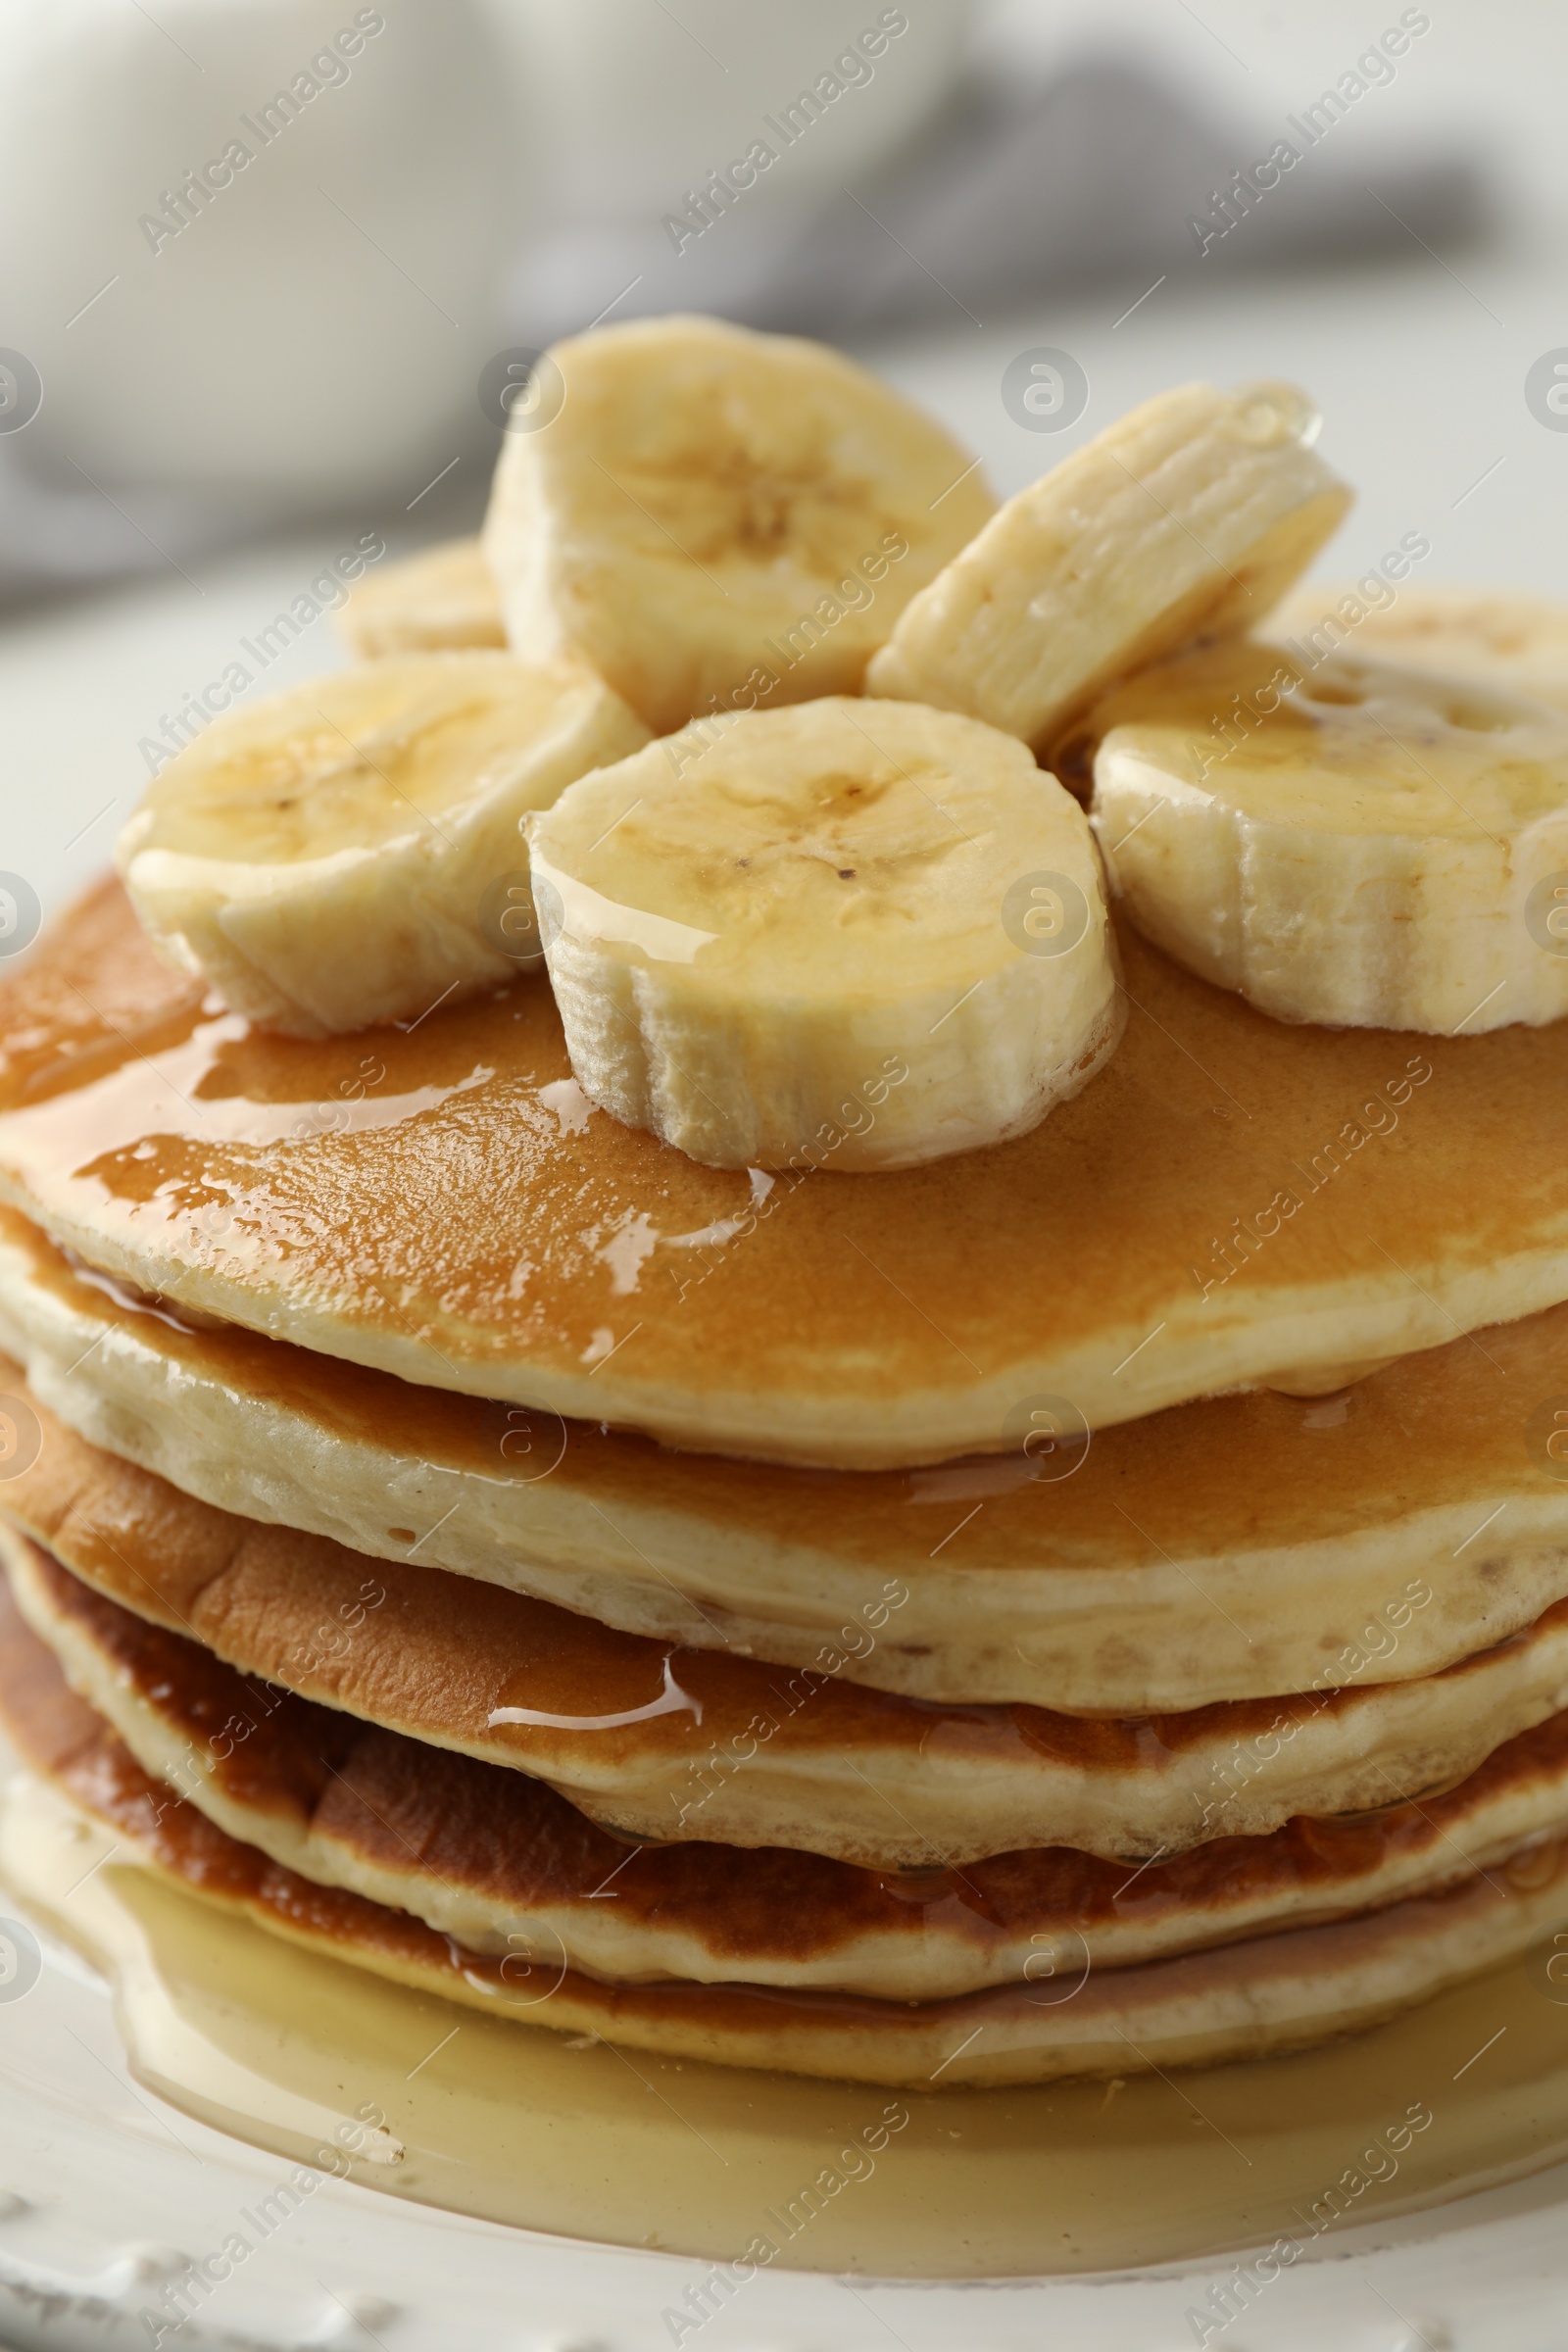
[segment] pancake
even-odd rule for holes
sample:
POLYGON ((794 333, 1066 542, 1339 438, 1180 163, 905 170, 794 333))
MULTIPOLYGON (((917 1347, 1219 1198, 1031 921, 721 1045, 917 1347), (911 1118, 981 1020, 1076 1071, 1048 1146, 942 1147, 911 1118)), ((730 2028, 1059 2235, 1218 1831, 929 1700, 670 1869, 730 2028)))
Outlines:
POLYGON ((677 1446, 811 1464, 892 1467, 1019 1446, 1028 1435, 1114 1425, 1199 1396, 1264 1381, 1332 1389, 1349 1365, 1390 1358, 1568 1298, 1568 1190, 1563 1183, 1568 1023, 1446 1039, 1285 1027, 1181 971, 1129 932, 1120 941, 1132 1016, 1121 1049, 1083 1094, 1014 1143, 907 1170, 840 1177, 824 1140, 820 1162, 775 1176, 713 1171, 590 1108, 570 1076, 552 997, 536 979, 384 1029, 314 1044, 253 1032, 156 962, 116 884, 82 901, 0 992, 0 1194, 95 1265, 189 1307, 413 1381, 642 1430, 677 1446))
POLYGON ((1309 654, 1337 648, 1437 673, 1488 682, 1568 710, 1568 607, 1545 598, 1400 584, 1393 603, 1371 611, 1352 583, 1318 584, 1294 589, 1259 632, 1272 642, 1298 641, 1309 654))
MULTIPOLYGON (((1447 1887, 1344 1920, 1129 1966, 1103 1965, 1104 1952, 1169 1938, 1170 1865, 1140 1876, 1137 1938, 1101 1923, 1086 1881, 1116 1877, 1116 1867, 1054 1855, 1020 1857, 1021 1885, 991 1864, 966 1881, 988 1904, 984 1920, 949 1888, 891 1888, 842 1866, 785 1853, 742 1857, 700 1846, 622 1850, 536 1786, 523 1818, 517 1777, 425 1750, 411 1769, 394 1735, 360 1734, 344 1747, 341 1719, 281 1700, 93 1596, 36 1553, 24 1575, 34 1612, 64 1608, 48 1629, 104 1711, 70 1695, 52 1652, 0 1604, 0 1712, 24 1754, 168 1874, 283 1934, 411 1983, 539 2024, 677 2054, 890 2083, 1020 2082, 1252 2056, 1375 2022, 1522 1949, 1560 1914, 1568 1869, 1562 1843, 1539 1825, 1568 1800, 1568 1740, 1531 1735, 1477 1775, 1466 1822, 1453 1798, 1435 1806, 1431 1823, 1403 1808, 1405 1882, 1455 1830, 1515 1829, 1533 1807, 1537 1841, 1480 1873, 1445 1855, 1447 1887), (914 1947, 903 1973, 884 1950, 876 1981, 930 1982, 936 1955, 952 1961, 967 1934, 974 1976, 983 1938, 1031 1972, 972 1994, 917 2001, 816 1987, 882 1943, 914 1947), (591 1872, 620 1862, 615 1912, 575 1899, 591 1872), (124 1739, 154 1744, 172 1738, 185 1799, 124 1739), (658 1982, 657 1958, 705 1961, 713 1981, 658 1982), (308 1874, 280 1860, 270 1845, 305 1847, 308 1874), (203 1779, 215 1735, 235 1742, 203 1779), (419 1917, 413 1898, 480 1938, 419 1917), (602 1963, 640 1960, 640 1983, 602 1963), (1094 1929, 1087 1960, 1073 1919, 1094 1929), (570 1965, 591 1948, 598 1968, 570 1965), (359 1884, 332 1885, 334 1866, 359 1884)), ((1360 1892, 1395 1883, 1393 1815, 1384 1825, 1329 1829, 1297 1845, 1286 1874, 1299 1892, 1315 1872, 1344 1896, 1361 1852, 1360 1892)), ((1258 1915, 1258 1863, 1213 1849, 1233 1901, 1258 1915)), ((1189 1860, 1188 1938, 1205 1906, 1189 1860)))
POLYGON ((232 1327, 196 1328, 177 1310, 77 1270, 16 1213, 0 1210, 0 1341, 24 1362, 38 1396, 94 1443, 225 1510, 328 1536, 378 1558, 426 1563, 528 1592, 661 1642, 745 1653, 928 1700, 1032 1703, 1100 1716, 1164 1713, 1277 1692, 1420 1678, 1520 1633, 1568 1592, 1568 1478, 1548 1451, 1555 1410, 1568 1411, 1568 1306, 1397 1362, 1344 1395, 1310 1401, 1260 1394, 1190 1405, 1098 1435, 1066 1478, 1032 1477, 1020 1456, 915 1473, 818 1474, 672 1453, 633 1437, 416 1387, 232 1327))
MULTIPOLYGON (((1292 1817, 1376 1807, 1462 1778, 1502 1741, 1568 1705, 1568 1600, 1511 1642, 1433 1678, 1129 1721, 1069 1716, 1028 1706, 934 1707, 806 1672, 789 1675, 732 1654, 669 1648, 527 1597, 405 1561, 381 1579, 363 1556, 324 1539, 234 1519, 90 1446, 38 1407, 39 1456, 1 1490, 7 1516, 92 1589, 167 1631, 186 1634, 242 1673, 412 1738, 539 1777, 603 1826, 640 1838, 793 1846, 880 1870, 960 1865, 1017 1847, 1056 1843, 1140 1862, 1224 1835, 1259 1835, 1292 1817)), ((0 1358, 0 1388, 19 1385, 0 1358)))

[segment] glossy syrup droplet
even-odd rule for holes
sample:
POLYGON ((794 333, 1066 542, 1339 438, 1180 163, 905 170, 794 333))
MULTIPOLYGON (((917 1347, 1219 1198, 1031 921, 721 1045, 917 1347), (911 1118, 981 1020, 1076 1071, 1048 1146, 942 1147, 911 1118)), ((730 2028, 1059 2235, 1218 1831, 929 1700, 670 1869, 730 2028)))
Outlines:
POLYGON ((1238 386, 1234 428, 1238 437, 1261 448, 1275 447, 1291 439, 1307 448, 1316 440, 1321 429, 1322 413, 1298 387, 1281 381, 1261 380, 1238 386))

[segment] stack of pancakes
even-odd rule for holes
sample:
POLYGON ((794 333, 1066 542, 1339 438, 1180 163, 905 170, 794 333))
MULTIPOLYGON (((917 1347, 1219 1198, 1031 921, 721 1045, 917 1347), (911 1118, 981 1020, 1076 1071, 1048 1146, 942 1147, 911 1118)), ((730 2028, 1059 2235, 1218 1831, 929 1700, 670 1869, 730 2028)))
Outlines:
POLYGON ((1127 1038, 1093 1085, 1017 1142, 875 1177, 710 1170, 593 1109, 572 1078, 550 990, 533 978, 396 1027, 313 1044, 253 1030, 153 956, 116 884, 74 908, 0 997, 0 1500, 8 1518, 0 1703, 21 1752, 153 1867, 275 1934, 526 2024, 691 2057, 896 2084, 1022 2082, 1258 2054, 1372 2023, 1517 1951, 1568 1908, 1568 1024, 1453 1038, 1284 1027, 1122 932, 1127 1038))

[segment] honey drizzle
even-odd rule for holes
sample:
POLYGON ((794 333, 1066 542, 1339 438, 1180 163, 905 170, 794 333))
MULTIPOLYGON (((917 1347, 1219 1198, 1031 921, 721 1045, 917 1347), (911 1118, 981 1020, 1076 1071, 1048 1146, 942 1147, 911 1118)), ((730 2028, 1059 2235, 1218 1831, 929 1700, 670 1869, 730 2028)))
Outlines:
POLYGON ((894 2091, 663 2060, 477 2015, 289 1944, 211 1908, 138 1865, 107 1858, 111 1838, 39 1783, 18 1776, 0 1813, 0 1871, 15 1900, 111 1976, 134 2075, 178 2109, 291 2161, 329 2167, 381 2191, 516 2227, 736 2262, 764 2241, 776 2267, 912 2278, 1084 2274, 1292 2240, 1302 2259, 1333 2250, 1338 2233, 1540 2170, 1568 2152, 1568 2010, 1550 1998, 1540 1950, 1372 2032, 1311 2052, 1165 2078, 1147 2075, 1032 2089, 894 2091))

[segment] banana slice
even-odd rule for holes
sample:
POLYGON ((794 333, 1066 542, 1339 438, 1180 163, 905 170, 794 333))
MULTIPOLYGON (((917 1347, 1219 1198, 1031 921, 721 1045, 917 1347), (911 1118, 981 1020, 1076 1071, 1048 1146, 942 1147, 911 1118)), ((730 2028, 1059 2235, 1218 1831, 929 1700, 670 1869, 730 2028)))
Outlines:
POLYGON ((495 652, 402 657, 319 679, 219 720, 162 772, 122 833, 117 858, 142 925, 167 959, 205 976, 233 1011, 296 1036, 316 1037, 424 1013, 437 1000, 509 978, 537 947, 520 821, 594 765, 619 760, 648 740, 646 728, 603 682, 580 665, 533 665, 495 652))
POLYGON ((477 537, 444 542, 363 579, 337 616, 338 637, 359 659, 381 659, 409 652, 505 648, 507 641, 495 583, 477 537))
POLYGON ((1095 849, 1082 809, 1015 742, 973 721, 924 709, 837 699, 696 725, 578 783, 527 827, 546 954, 575 1076, 593 1102, 709 1165, 854 1169, 906 1166, 1017 1136, 1081 1088, 1115 1045, 1123 1023, 1095 849))
MULTIPOLYGON (((1264 634, 1310 664, 1336 650, 1450 676, 1489 682, 1568 710, 1568 606, 1544 598, 1458 589, 1393 587, 1377 568, 1353 583, 1298 588, 1272 613, 1264 634)), ((1384 569, 1404 560, 1402 549, 1384 559, 1384 569)))
POLYGON ((550 394, 534 408, 535 429, 513 429, 503 447, 484 537, 514 647, 543 656, 577 651, 662 735, 701 713, 770 707, 859 689, 866 662, 909 600, 995 511, 970 458, 942 428, 849 359, 806 340, 758 334, 706 318, 677 317, 596 330, 555 347, 550 394))
POLYGON ((1280 648, 1247 642, 1207 650, 1128 682, 1096 710, 1093 818, 1112 886, 1140 930, 1193 970, 1283 1020, 1469 1035, 1514 1023, 1539 1024, 1568 1015, 1568 715, 1509 691, 1337 655, 1309 667, 1280 648))
POLYGON ((977 716, 1050 754, 1076 715, 1110 684, 1200 636, 1238 634, 1258 624, 1339 523, 1352 497, 1311 449, 1320 418, 1303 394, 1289 385, 1263 382, 1226 393, 1199 382, 1143 403, 1010 502, 910 605, 866 672, 866 693, 936 705, 977 716))

